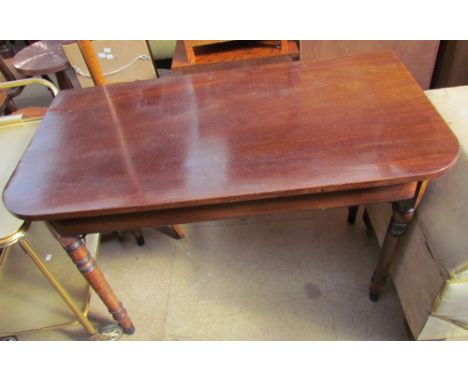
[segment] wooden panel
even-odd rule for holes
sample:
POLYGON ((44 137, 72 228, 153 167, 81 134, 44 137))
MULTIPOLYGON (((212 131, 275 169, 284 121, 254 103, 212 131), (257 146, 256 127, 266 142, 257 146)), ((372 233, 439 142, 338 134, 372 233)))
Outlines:
POLYGON ((432 178, 441 174, 455 161, 458 154, 457 140, 403 65, 392 52, 310 62, 295 62, 113 85, 60 92, 55 99, 4 192, 4 203, 11 212, 30 220, 49 220, 236 202, 390 185, 432 178))
POLYGON ((178 40, 176 46, 171 69, 178 74, 198 73, 219 70, 228 69, 290 61, 299 57, 299 48, 296 41, 289 41, 287 50, 283 50, 277 47, 279 41, 267 41, 263 42, 255 41, 232 41, 212 46, 201 46, 197 48, 196 61, 190 62, 187 56, 186 48, 184 50, 184 41, 178 40))
POLYGON ((435 61, 437 53, 439 41, 395 41, 389 40, 385 41, 381 40, 351 41, 320 41, 302 40, 300 44, 301 53, 301 60, 312 60, 352 54, 376 52, 386 50, 391 50, 395 51, 416 79, 423 89, 428 89, 430 85, 435 61))
POLYGON ((468 41, 442 41, 435 68, 431 88, 440 88, 467 85, 468 83, 468 41))
POLYGON ((64 235, 71 235, 98 232, 107 232, 119 229, 129 230, 142 227, 152 227, 173 224, 185 223, 262 215, 281 212, 292 212, 316 209, 332 208, 353 205, 360 205, 382 201, 411 199, 415 195, 417 182, 368 189, 344 191, 332 193, 325 193, 301 196, 224 204, 176 209, 160 210, 152 212, 146 212, 55 221, 54 225, 59 232, 64 235))
POLYGON ((187 45, 192 47, 199 46, 215 44, 225 42, 230 41, 232 40, 184 40, 186 44, 187 45))

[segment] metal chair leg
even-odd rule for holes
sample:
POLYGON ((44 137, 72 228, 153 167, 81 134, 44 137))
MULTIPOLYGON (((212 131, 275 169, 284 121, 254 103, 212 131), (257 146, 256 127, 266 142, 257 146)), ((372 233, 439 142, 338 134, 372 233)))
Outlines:
POLYGON ((98 334, 98 332, 89 320, 75 304, 72 298, 62 285, 48 269, 42 260, 40 256, 34 249, 27 239, 23 238, 19 240, 19 244, 23 250, 32 260, 38 268, 44 275, 71 310, 84 328, 92 337, 98 334))

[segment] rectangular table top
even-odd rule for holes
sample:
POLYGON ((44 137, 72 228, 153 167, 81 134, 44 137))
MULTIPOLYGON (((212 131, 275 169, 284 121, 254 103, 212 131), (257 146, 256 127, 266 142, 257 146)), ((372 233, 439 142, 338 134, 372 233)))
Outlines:
POLYGON ((394 53, 383 53, 344 57, 313 62, 291 62, 82 89, 62 91, 54 100, 4 192, 4 204, 14 214, 30 220, 50 220, 252 200, 395 184, 432 178, 440 174, 454 162, 458 154, 458 141, 422 92, 414 79, 394 53))

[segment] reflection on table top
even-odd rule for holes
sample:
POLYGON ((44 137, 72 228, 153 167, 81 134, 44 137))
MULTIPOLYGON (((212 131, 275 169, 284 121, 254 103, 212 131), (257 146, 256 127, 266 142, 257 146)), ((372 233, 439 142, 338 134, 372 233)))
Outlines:
POLYGON ((412 76, 392 52, 310 62, 294 62, 237 69, 61 92, 54 101, 4 193, 4 200, 10 211, 29 219, 55 219, 220 203, 378 186, 432 178, 451 165, 458 154, 457 140, 422 92, 412 76))

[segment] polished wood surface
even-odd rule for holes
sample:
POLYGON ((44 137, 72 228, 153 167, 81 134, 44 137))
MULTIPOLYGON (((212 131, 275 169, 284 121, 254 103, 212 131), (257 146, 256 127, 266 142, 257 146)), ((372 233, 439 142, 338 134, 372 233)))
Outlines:
POLYGON ((345 55, 369 53, 378 52, 384 50, 394 50, 413 75, 423 89, 428 89, 430 85, 435 62, 438 50, 439 41, 435 40, 340 40, 301 40, 300 44, 301 56, 301 60, 314 60, 341 56, 345 55))
POLYGON ((296 41, 260 41, 238 40, 220 43, 209 46, 198 46, 196 56, 191 47, 188 53, 183 40, 177 41, 171 68, 176 74, 182 74, 197 73, 250 66, 271 63, 286 62, 299 58, 299 48, 296 41))
POLYGON ((76 239, 81 233, 125 229, 264 214, 275 212, 358 205, 383 201, 405 201, 412 201, 410 213, 406 208, 399 210, 390 224, 386 247, 382 252, 371 284, 370 295, 373 300, 378 298, 399 245, 400 228, 410 220, 399 215, 412 213, 420 198, 421 183, 442 173, 454 162, 458 154, 458 144, 454 136, 421 91, 413 78, 392 52, 308 63, 288 63, 203 74, 61 92, 52 105, 4 191, 4 203, 10 211, 29 220, 48 220, 59 240, 117 321, 129 333, 135 331, 132 322, 97 266, 89 259, 84 243, 76 239))
POLYGON ((395 54, 387 52, 313 62, 297 62, 178 77, 62 92, 55 99, 4 192, 4 203, 12 213, 29 220, 52 220, 254 200, 373 187, 430 179, 440 174, 454 162, 458 154, 457 140, 395 54))
POLYGON ((52 74, 67 69, 69 66, 69 62, 62 49, 62 45, 72 41, 58 40, 42 40, 34 43, 20 50, 13 58, 13 66, 21 73, 30 76, 43 75, 52 74))
POLYGON ((106 232, 121 229, 131 230, 137 227, 151 227, 171 224, 218 220, 222 219, 239 218, 276 213, 294 212, 347 206, 357 204, 368 204, 396 200, 403 200, 413 198, 415 194, 417 183, 411 182, 402 184, 355 190, 350 190, 295 196, 229 203, 177 208, 110 215, 64 219, 54 221, 54 225, 58 231, 65 235, 73 235, 97 232, 106 232))

